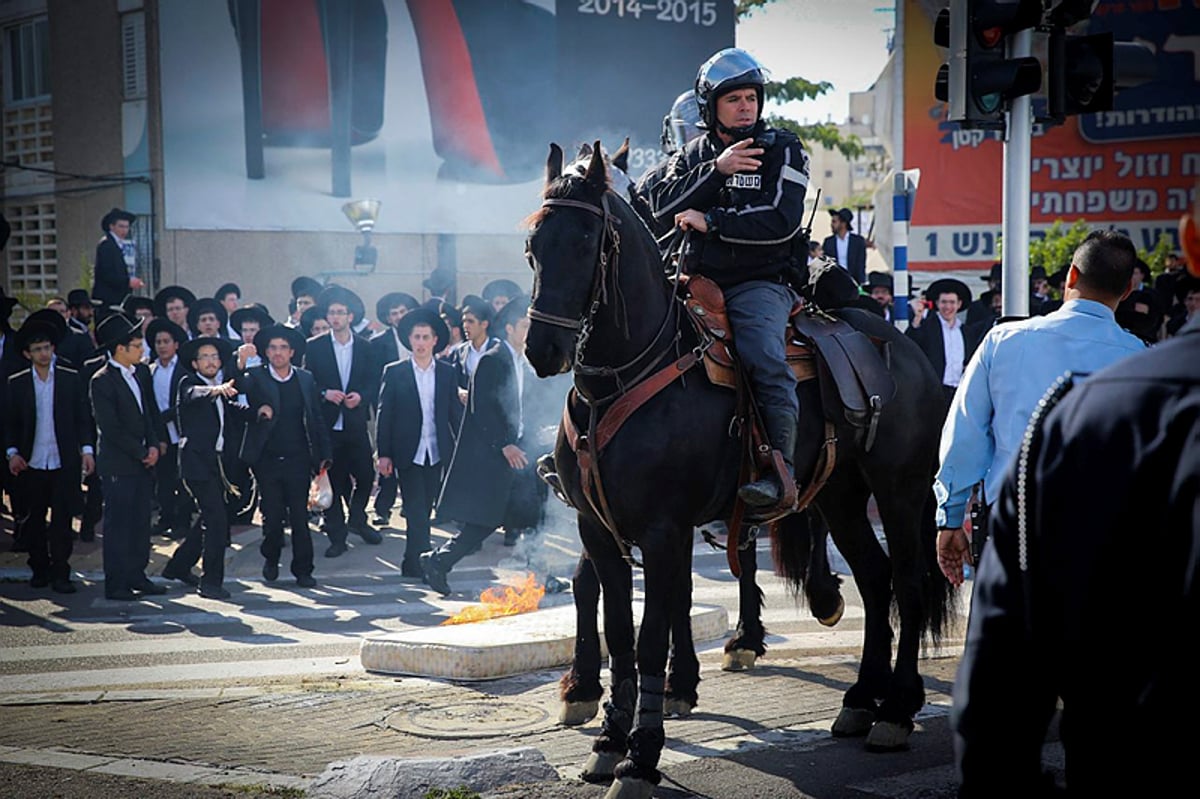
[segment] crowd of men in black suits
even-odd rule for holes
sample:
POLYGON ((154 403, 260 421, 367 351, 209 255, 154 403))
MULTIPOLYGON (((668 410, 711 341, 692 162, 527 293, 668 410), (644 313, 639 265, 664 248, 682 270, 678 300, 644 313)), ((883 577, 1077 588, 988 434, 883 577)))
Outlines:
POLYGON ((16 330, 9 323, 18 302, 0 293, 0 408, 8 466, 2 482, 13 511, 15 546, 28 551, 33 585, 68 594, 78 589, 71 579, 72 518, 81 515, 79 539, 92 541, 102 521, 106 598, 123 601, 166 591, 146 575, 154 534, 181 540, 161 575, 195 588, 205 597, 225 600, 224 559, 232 528, 261 516, 264 579, 277 581, 287 530, 291 535, 291 573, 299 587, 316 586, 312 520, 328 538, 326 558, 341 557, 354 540, 379 545, 399 493, 408 522, 402 573, 449 595, 448 571, 500 527, 509 545, 540 522, 546 491, 533 470, 537 456, 549 451, 566 386, 539 384, 523 355, 528 300, 513 281, 497 280, 455 307, 443 298, 454 287, 441 269, 423 283, 435 298, 423 304, 406 292, 390 292, 376 303, 376 322, 367 319, 363 300, 350 289, 301 276, 292 282, 287 317, 277 323, 264 304, 244 303, 238 285, 226 282, 209 297, 172 285, 147 298, 136 294, 142 283, 122 249, 131 215, 115 209, 103 222, 125 233, 104 236, 97 248, 97 297, 80 288, 33 311, 16 330), (434 553, 429 529, 435 506, 440 520, 461 525, 461 533, 434 553), (333 500, 317 519, 309 506, 314 477, 327 477, 333 500), (373 521, 367 507, 374 492, 373 521))

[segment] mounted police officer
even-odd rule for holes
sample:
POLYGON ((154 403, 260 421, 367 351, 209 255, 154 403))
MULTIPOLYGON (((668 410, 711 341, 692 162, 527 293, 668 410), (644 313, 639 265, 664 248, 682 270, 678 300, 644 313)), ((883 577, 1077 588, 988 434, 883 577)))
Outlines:
MULTIPOLYGON (((655 219, 701 234, 697 271, 722 287, 739 357, 753 385, 771 447, 781 453, 790 473, 799 411, 795 379, 786 362, 784 330, 796 297, 784 276, 793 262, 794 244, 803 244, 802 221, 810 162, 799 140, 789 132, 770 128, 760 119, 767 71, 757 60, 741 49, 729 48, 716 53, 699 69, 694 94, 706 134, 689 141, 672 158, 663 179, 648 190, 655 219)), ((774 475, 742 486, 738 493, 747 504, 761 508, 776 506, 784 492, 774 475)))

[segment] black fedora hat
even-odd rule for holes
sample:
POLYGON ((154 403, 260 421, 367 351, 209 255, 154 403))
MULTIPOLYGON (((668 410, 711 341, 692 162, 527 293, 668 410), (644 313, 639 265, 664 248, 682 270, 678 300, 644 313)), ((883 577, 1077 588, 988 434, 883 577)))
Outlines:
POLYGON ((156 317, 145 324, 144 335, 149 346, 153 347, 156 337, 161 332, 167 332, 179 344, 185 343, 188 339, 187 333, 179 326, 165 317, 156 317))
POLYGON ((69 290, 66 300, 68 307, 73 308, 90 305, 94 307, 99 307, 103 305, 103 302, 92 298, 87 289, 80 288, 69 290))
POLYGON ((490 303, 477 295, 469 294, 462 299, 459 308, 461 314, 471 313, 480 321, 490 322, 494 315, 494 309, 490 303))
POLYGON ((141 320, 131 319, 118 311, 107 316, 96 326, 95 335, 98 346, 102 349, 111 349, 113 345, 133 332, 144 337, 144 333, 140 330, 141 320))
POLYGON ((321 283, 314 278, 307 276, 300 276, 293 280, 290 287, 292 297, 296 298, 300 296, 309 296, 315 299, 321 292, 323 287, 321 283))
POLYGON ((1032 267, 1030 271, 1030 281, 1047 279, 1048 277, 1046 270, 1043 266, 1038 265, 1032 267))
POLYGON ((228 315, 223 305, 216 299, 205 297, 197 300, 189 305, 187 319, 189 327, 194 334, 198 329, 198 320, 203 314, 212 313, 217 317, 221 331, 225 329, 228 323, 228 315))
POLYGON ((509 302, 496 312, 494 319, 492 323, 497 335, 503 337, 506 326, 515 324, 527 314, 530 303, 530 299, 522 294, 510 298, 509 302))
POLYGON ((199 337, 183 343, 178 352, 179 364, 183 366, 190 371, 193 371, 192 363, 196 358, 200 348, 204 346, 212 346, 216 348, 220 356, 223 367, 232 362, 233 356, 235 351, 233 342, 226 339, 214 337, 199 337))
POLYGON ((828 209, 828 213, 832 216, 840 219, 847 225, 848 229, 853 229, 853 212, 848 208, 843 207, 839 209, 828 209))
POLYGON ((420 304, 413 295, 403 292, 389 292, 381 297, 375 305, 377 320, 383 324, 388 324, 388 314, 392 308, 402 305, 409 311, 415 310, 420 304))
POLYGON ((443 267, 436 267, 429 276, 422 281, 422 285, 434 295, 442 295, 453 287, 455 282, 454 276, 450 269, 443 267))
POLYGON ((128 211, 114 207, 102 217, 101 224, 101 231, 107 234, 111 225, 118 221, 126 221, 132 224, 136 219, 136 215, 128 211))
POLYGON ((254 338, 254 344, 261 357, 266 361, 266 355, 270 341, 277 338, 281 338, 287 341, 293 350, 292 361, 295 364, 302 361, 306 348, 306 339, 300 330, 280 324, 275 324, 260 331, 254 338))
POLYGON ((890 292, 894 293, 894 278, 891 272, 874 271, 868 273, 866 283, 862 284, 862 288, 868 291, 874 288, 879 287, 885 288, 890 292))
POLYGON ((514 298, 524 293, 514 281, 506 279, 498 279, 490 282, 485 285, 482 291, 483 298, 489 302, 499 296, 507 297, 510 301, 514 298))
POLYGON ((319 306, 313 305, 305 310, 301 315, 298 328, 303 334, 306 339, 312 336, 312 327, 317 320, 325 321, 325 315, 319 306))
POLYGON ((155 308, 154 301, 150 298, 137 295, 129 295, 122 304, 121 309, 128 316, 133 317, 137 315, 137 311, 144 309, 150 311, 152 315, 155 314, 155 308))
POLYGON ((1181 303, 1185 302, 1188 294, 1196 291, 1200 291, 1200 278, 1185 273, 1175 280, 1174 291, 1176 299, 1181 303))
POLYGON ((24 351, 30 339, 36 335, 45 336, 56 348, 68 333, 67 322, 60 313, 52 309, 41 309, 29 315, 15 335, 19 351, 24 351))
POLYGON ((333 303, 344 304, 354 317, 354 324, 363 321, 365 314, 365 306, 363 301, 357 293, 343 286, 336 284, 329 284, 316 298, 316 305, 321 308, 322 315, 326 313, 329 305, 333 303))
POLYGON ((925 298, 935 303, 940 295, 946 293, 954 293, 960 298, 963 309, 970 305, 972 298, 972 294, 969 288, 960 280, 953 278, 941 278, 931 283, 925 292, 925 298))
POLYGON ((407 313, 396 326, 397 334, 407 348, 412 330, 418 324, 426 324, 430 326, 435 334, 436 342, 433 351, 437 352, 444 348, 450 341, 450 335, 449 328, 441 315, 428 306, 422 306, 407 313))
POLYGON ((450 328, 461 328, 462 322, 462 315, 460 311, 449 303, 442 300, 432 299, 425 303, 422 307, 427 308, 431 310, 442 318, 450 328))
POLYGON ((230 315, 229 322, 233 329, 240 333, 242 322, 250 320, 258 320, 261 329, 268 327, 274 324, 274 320, 263 306, 256 304, 251 304, 237 309, 230 315))
POLYGON ((998 261, 992 264, 988 272, 981 274, 981 279, 985 281, 1002 281, 1002 262, 998 261))
POLYGON ((194 293, 185 287, 177 285, 170 285, 160 290, 154 297, 154 308, 156 316, 166 316, 166 305, 172 300, 178 298, 183 300, 184 304, 190 308, 197 301, 194 293))

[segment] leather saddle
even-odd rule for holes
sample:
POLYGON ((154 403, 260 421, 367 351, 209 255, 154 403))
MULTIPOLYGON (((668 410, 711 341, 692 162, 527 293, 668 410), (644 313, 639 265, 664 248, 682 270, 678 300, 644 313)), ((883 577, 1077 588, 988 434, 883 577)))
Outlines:
MULTIPOLYGON (((896 386, 889 369, 890 346, 887 342, 869 337, 842 320, 799 302, 789 317, 786 358, 799 383, 818 378, 826 419, 836 423, 839 408, 844 421, 866 433, 865 447, 870 450, 882 408, 895 396, 896 386)), ((683 301, 698 332, 712 341, 705 354, 703 363, 709 380, 716 385, 736 389, 738 381, 732 334, 721 289, 710 279, 692 275, 682 285, 683 301)))

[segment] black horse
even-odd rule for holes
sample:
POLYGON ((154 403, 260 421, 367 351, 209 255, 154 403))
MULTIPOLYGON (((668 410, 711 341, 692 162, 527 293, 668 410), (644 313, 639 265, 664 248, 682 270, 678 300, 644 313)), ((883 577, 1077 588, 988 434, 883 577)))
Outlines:
MULTIPOLYGON (((739 444, 728 432, 735 411, 733 394, 708 382, 702 370, 686 368, 700 341, 683 318, 671 284, 663 275, 655 239, 631 207, 609 190, 607 170, 598 145, 584 176, 562 174, 562 151, 552 144, 542 209, 532 217, 527 249, 535 274, 527 357, 542 377, 573 369, 576 379, 555 453, 555 466, 567 497, 578 510, 581 539, 602 585, 612 675, 611 700, 585 776, 604 777, 609 764, 625 756, 612 772, 619 782, 610 794, 648 796, 659 779, 657 764, 663 744, 663 702, 670 622, 689 601, 692 527, 721 515, 731 506, 738 476, 739 444), (577 449, 572 430, 593 434, 606 411, 643 378, 673 368, 681 372, 626 420, 601 453, 577 449), (633 550, 639 552, 645 571, 645 614, 635 648, 631 603, 633 550)), ((941 396, 936 377, 921 353, 891 327, 864 313, 845 313, 851 324, 892 345, 892 367, 899 391, 883 412, 874 449, 865 454, 854 431, 839 432, 838 467, 816 503, 853 570, 866 606, 866 637, 859 680, 847 693, 835 733, 869 734, 868 745, 889 749, 903 746, 924 696, 916 658, 923 633, 938 634, 948 614, 950 589, 933 564, 932 480, 937 424, 920 422, 941 396), (877 542, 864 511, 869 494, 876 494, 888 539, 890 560, 877 542), (892 668, 889 611, 894 597, 902 621, 897 660, 892 668)), ((795 460, 800 476, 815 463, 825 425, 816 389, 802 387, 802 443, 795 460)), ((780 525, 779 553, 796 558, 783 571, 798 582, 806 569, 797 550, 808 527, 790 518, 780 525)))

